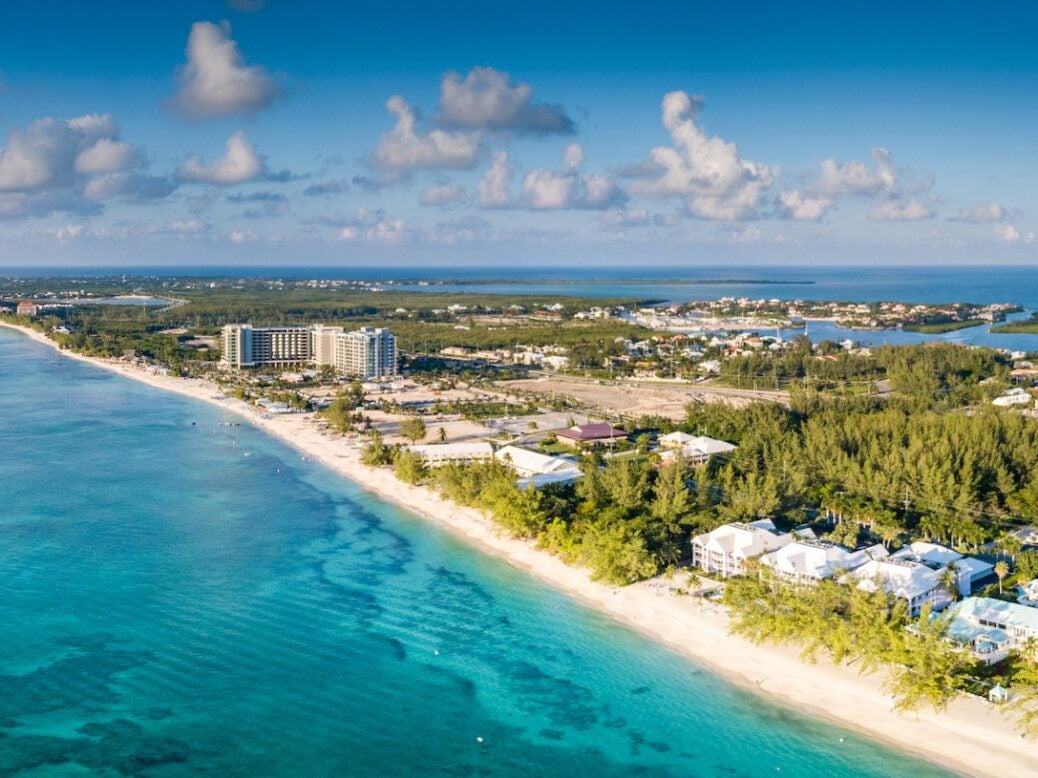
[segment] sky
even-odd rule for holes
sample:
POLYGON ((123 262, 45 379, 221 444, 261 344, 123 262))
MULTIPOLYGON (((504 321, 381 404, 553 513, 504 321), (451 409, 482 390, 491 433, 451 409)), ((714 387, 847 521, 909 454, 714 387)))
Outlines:
POLYGON ((1038 5, 1032 2, 671 3, 317 2, 278 0, 187 0, 171 3, 0 1, 0 265, 477 265, 497 269, 531 266, 786 264, 1026 264, 1038 260, 1038 48, 1033 45, 1038 5))

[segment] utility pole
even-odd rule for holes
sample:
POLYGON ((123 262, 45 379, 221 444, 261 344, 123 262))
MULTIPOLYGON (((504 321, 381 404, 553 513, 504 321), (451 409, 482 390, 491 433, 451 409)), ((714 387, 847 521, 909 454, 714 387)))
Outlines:
POLYGON ((904 509, 906 514, 910 506, 909 488, 906 484, 905 489, 905 496, 903 502, 904 509))

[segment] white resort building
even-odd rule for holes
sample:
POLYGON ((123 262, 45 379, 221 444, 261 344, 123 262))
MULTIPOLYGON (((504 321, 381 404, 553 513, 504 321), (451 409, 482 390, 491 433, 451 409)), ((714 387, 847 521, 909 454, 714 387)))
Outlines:
POLYGON ((872 560, 888 557, 887 550, 880 544, 853 551, 827 541, 804 539, 797 539, 777 550, 764 554, 761 558, 761 564, 774 571, 777 576, 787 582, 798 584, 813 584, 857 569, 872 560))
POLYGON ((890 558, 871 560, 854 571, 850 575, 852 580, 857 580, 859 588, 869 591, 884 590, 896 598, 905 600, 908 605, 909 617, 916 617, 928 602, 934 610, 941 610, 953 600, 951 593, 945 587, 941 572, 919 562, 903 559, 890 558))
POLYGON ((253 327, 247 324, 234 324, 224 326, 222 336, 222 362, 234 368, 265 366, 285 367, 302 365, 327 366, 334 368, 339 374, 358 377, 363 380, 380 380, 397 375, 397 353, 395 337, 386 329, 367 327, 348 333, 344 328, 318 325, 310 327, 253 327))
POLYGON ((410 445, 404 449, 420 457, 425 464, 434 467, 454 463, 464 464, 491 461, 494 455, 493 446, 488 442, 474 442, 472 443, 449 443, 410 445))
POLYGON ((727 454, 735 450, 736 446, 727 442, 704 436, 694 436, 679 431, 666 434, 659 438, 660 445, 664 450, 661 456, 662 461, 668 462, 682 455, 691 465, 699 465, 708 461, 711 456, 727 454))
POLYGON ((744 574, 746 561, 786 546, 794 540, 792 533, 779 534, 773 522, 767 518, 749 523, 736 522, 721 526, 708 533, 698 535, 692 539, 692 565, 701 568, 704 572, 713 573, 726 577, 744 574))
POLYGON ((993 565, 976 558, 966 556, 946 547, 929 542, 917 541, 900 549, 892 554, 890 558, 918 562, 934 570, 940 570, 951 567, 955 572, 958 580, 958 593, 962 596, 969 596, 978 583, 993 575, 993 565))
POLYGON ((552 483, 569 483, 581 477, 582 474, 575 460, 569 457, 547 455, 521 447, 509 445, 499 449, 494 453, 495 458, 511 467, 519 477, 518 485, 523 488, 531 485, 536 489, 552 483))
POLYGON ((1038 609, 996 599, 981 597, 969 597, 954 605, 949 611, 951 618, 947 636, 956 642, 968 646, 977 659, 988 664, 993 664, 1006 658, 1012 650, 1023 646, 1028 639, 1038 639, 1038 609))

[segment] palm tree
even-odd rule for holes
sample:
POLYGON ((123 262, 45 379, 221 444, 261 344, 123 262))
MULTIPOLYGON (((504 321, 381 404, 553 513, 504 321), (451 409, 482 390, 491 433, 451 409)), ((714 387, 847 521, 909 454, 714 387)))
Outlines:
POLYGON ((1003 579, 1009 574, 1009 566, 1007 562, 1003 560, 999 560, 994 566, 994 571, 998 579, 999 585, 999 593, 1003 594, 1003 579))
POLYGON ((938 578, 938 585, 950 595, 953 602, 957 599, 959 592, 959 571, 955 563, 951 563, 940 572, 938 578))

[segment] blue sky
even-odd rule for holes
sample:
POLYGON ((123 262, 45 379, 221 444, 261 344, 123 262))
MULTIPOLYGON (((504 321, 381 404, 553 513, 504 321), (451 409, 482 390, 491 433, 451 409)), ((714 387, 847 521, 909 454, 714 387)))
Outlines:
POLYGON ((1031 40, 1038 9, 1033 3, 722 3, 339 3, 240 0, 167 4, 0 2, 0 264, 478 264, 506 268, 517 264, 1028 263, 1038 255, 1038 143, 1035 132, 1038 51, 1031 40))

